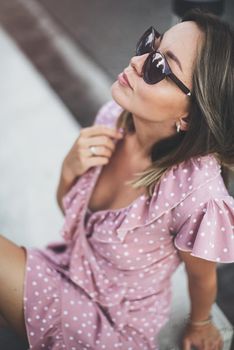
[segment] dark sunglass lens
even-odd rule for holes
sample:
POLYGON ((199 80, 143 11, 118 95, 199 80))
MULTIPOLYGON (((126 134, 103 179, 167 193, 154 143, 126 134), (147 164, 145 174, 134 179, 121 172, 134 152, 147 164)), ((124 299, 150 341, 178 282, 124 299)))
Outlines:
POLYGON ((155 38, 154 31, 152 27, 150 27, 142 36, 138 42, 136 48, 136 55, 142 55, 148 53, 150 53, 153 49, 153 45, 155 38))
POLYGON ((143 77, 145 82, 149 84, 154 84, 159 82, 165 78, 165 62, 162 56, 157 52, 148 56, 144 64, 143 69, 143 77))

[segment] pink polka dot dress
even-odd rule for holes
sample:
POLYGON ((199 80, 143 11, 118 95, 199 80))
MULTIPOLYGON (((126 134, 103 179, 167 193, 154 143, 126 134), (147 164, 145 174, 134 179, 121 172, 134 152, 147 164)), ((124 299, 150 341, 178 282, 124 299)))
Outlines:
MULTIPOLYGON (((59 242, 51 244, 44 249, 27 248, 27 261, 25 281, 24 307, 27 332, 31 349, 104 350, 158 350, 157 334, 169 318, 171 295, 171 276, 181 262, 177 250, 190 251, 191 255, 215 262, 229 263, 234 261, 234 201, 225 188, 220 172, 220 166, 212 154, 198 158, 193 158, 169 169, 159 183, 155 185, 153 196, 141 195, 128 206, 120 209, 91 212, 88 207, 89 200, 103 166, 93 167, 80 177, 63 199, 65 214, 65 220, 62 230, 63 239, 59 242)), ((114 126, 122 108, 112 101, 103 106, 96 118, 96 123, 114 126)))

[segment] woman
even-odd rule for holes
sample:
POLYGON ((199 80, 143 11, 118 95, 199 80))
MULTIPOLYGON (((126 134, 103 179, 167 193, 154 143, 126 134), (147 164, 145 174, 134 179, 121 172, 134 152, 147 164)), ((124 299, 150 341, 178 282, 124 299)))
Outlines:
POLYGON ((184 261, 188 275, 191 310, 184 332, 182 342, 183 350, 189 350, 193 344, 197 349, 217 350, 222 348, 222 337, 210 318, 210 311, 216 295, 216 262, 234 262, 234 201, 228 194, 220 173, 220 165, 233 165, 234 160, 233 135, 234 126, 233 111, 233 58, 234 46, 233 33, 229 27, 211 15, 192 12, 184 17, 183 21, 161 35, 152 27, 142 36, 137 45, 136 54, 111 88, 114 101, 105 105, 97 115, 94 125, 83 129, 63 162, 60 181, 57 192, 58 202, 65 215, 65 222, 62 231, 65 241, 50 245, 45 250, 23 249, 1 237, 0 253, 1 278, 0 313, 18 333, 28 339, 31 349, 158 349, 157 334, 169 318, 171 293, 170 278, 180 263, 184 261))

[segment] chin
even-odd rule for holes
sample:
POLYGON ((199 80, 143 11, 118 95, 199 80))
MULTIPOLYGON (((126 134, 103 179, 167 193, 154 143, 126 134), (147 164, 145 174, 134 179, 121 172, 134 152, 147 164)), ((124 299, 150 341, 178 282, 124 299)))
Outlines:
POLYGON ((127 96, 126 95, 119 85, 118 81, 116 81, 112 84, 111 89, 111 94, 114 101, 118 104, 124 109, 129 111, 130 104, 129 103, 129 97, 127 96))

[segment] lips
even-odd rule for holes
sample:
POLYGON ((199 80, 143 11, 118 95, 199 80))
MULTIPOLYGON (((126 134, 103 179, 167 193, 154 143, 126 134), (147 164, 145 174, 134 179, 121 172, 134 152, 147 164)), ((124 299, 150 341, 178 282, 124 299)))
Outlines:
POLYGON ((123 73, 123 76, 124 78, 127 82, 130 87, 132 86, 130 84, 127 76, 126 73, 123 73))
POLYGON ((121 85, 130 87, 132 89, 131 85, 130 84, 127 76, 126 73, 122 72, 124 73, 119 74, 118 78, 118 82, 119 81, 121 85))

